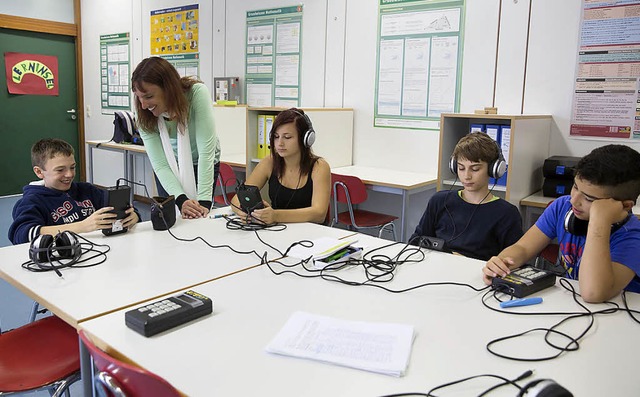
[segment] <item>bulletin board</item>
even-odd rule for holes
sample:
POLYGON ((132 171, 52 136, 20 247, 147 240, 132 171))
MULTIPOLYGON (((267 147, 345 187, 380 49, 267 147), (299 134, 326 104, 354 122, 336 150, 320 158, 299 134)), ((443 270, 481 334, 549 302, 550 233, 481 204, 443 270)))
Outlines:
POLYGON ((463 38, 463 26, 465 6, 465 0, 379 0, 378 41, 375 100, 374 107, 374 126, 381 127, 420 129, 439 129, 440 113, 459 112, 463 38))
POLYGON ((247 12, 245 79, 245 96, 248 105, 254 106, 298 107, 300 102, 300 86, 302 33, 302 17, 303 5, 253 11, 247 12))
POLYGON ((198 40, 199 22, 198 4, 185 6, 151 11, 150 24, 150 45, 151 55, 157 56, 170 54, 193 53, 199 52, 199 44, 198 40))
POLYGON ((131 110, 130 95, 130 86, 129 82, 130 72, 130 33, 120 33, 116 34, 100 35, 101 107, 101 114, 113 114, 117 110, 131 110))
POLYGON ((579 44, 576 69, 570 131, 572 137, 602 138, 620 140, 640 140, 640 28, 640 2, 600 1, 596 2, 583 0, 579 44))

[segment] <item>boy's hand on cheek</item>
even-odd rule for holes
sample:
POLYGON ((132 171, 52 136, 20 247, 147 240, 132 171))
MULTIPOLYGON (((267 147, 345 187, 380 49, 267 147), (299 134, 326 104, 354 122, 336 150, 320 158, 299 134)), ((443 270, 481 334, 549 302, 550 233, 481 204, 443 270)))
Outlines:
POLYGON ((613 224, 622 221, 628 215, 628 211, 624 209, 623 202, 611 198, 606 199, 600 199, 596 200, 591 204, 590 213, 590 219, 596 221, 608 224, 613 224))

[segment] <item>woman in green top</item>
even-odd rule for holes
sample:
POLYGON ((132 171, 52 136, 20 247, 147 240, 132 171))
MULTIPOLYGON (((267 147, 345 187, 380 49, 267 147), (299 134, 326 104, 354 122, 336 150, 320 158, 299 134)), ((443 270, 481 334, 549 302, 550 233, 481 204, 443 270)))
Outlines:
POLYGON ((149 57, 139 63, 132 75, 132 89, 134 93, 138 127, 157 180, 160 194, 174 195, 183 218, 193 219, 207 216, 212 203, 212 199, 219 168, 220 146, 214 126, 214 117, 211 97, 207 87, 198 80, 191 77, 180 77, 175 68, 165 59, 158 57, 149 57))

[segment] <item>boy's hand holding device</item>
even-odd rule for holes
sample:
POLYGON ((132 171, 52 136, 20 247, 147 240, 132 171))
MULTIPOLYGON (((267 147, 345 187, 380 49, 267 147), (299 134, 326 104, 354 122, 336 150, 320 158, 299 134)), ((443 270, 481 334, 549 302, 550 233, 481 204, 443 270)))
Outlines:
POLYGON ((114 207, 103 207, 92 214, 84 220, 77 223, 81 226, 81 230, 78 231, 79 233, 88 232, 110 228, 117 217, 117 214, 113 213, 114 207))

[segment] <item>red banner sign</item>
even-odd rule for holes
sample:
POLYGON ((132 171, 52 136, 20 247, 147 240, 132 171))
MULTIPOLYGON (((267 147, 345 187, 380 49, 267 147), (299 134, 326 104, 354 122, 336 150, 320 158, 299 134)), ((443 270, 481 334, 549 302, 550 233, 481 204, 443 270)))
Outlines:
POLYGON ((40 95, 46 95, 57 96, 59 93, 58 68, 58 61, 56 56, 29 54, 10 52, 5 52, 6 77, 9 94, 15 94, 40 95))

